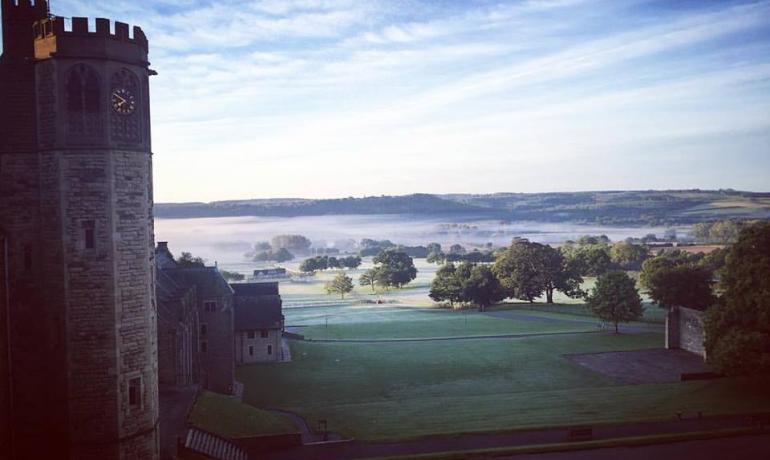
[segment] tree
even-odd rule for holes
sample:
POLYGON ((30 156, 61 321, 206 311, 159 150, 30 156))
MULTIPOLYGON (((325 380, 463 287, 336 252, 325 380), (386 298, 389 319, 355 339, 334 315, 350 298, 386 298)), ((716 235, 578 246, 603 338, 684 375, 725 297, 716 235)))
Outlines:
POLYGON ((344 295, 352 291, 353 289, 353 282, 352 278, 348 277, 344 273, 340 273, 331 281, 325 284, 325 289, 328 294, 336 293, 341 295, 341 299, 344 299, 344 295))
POLYGON ((381 252, 372 259, 377 269, 378 283, 386 287, 392 286, 397 288, 401 288, 416 278, 417 271, 412 258, 405 253, 396 250, 390 249, 381 252))
POLYGON ((648 249, 644 246, 635 244, 628 242, 619 242, 611 246, 610 251, 610 257, 612 262, 624 270, 637 270, 641 269, 643 263, 649 256, 648 249))
POLYGON ((271 243, 273 249, 286 249, 294 252, 298 254, 308 254, 310 248, 312 243, 309 239, 302 235, 292 234, 288 234, 284 235, 278 235, 272 238, 271 243))
POLYGON ((552 304, 554 291, 559 291, 572 298, 582 297, 584 293, 581 287, 583 280, 582 276, 571 266, 567 262, 560 251, 547 245, 538 245, 537 250, 538 257, 541 258, 539 262, 547 303, 552 304))
POLYGON ((181 268, 186 268, 205 267, 205 260, 199 257, 193 257, 190 252, 182 252, 180 257, 176 259, 177 265, 181 268))
POLYGON ((223 278, 228 281, 241 281, 245 279, 245 275, 236 272, 232 272, 224 270, 221 270, 220 272, 223 278))
POLYGON ((377 284, 379 277, 377 268, 374 268, 367 271, 360 275, 359 280, 359 284, 362 286, 370 286, 373 292, 375 292, 375 285, 377 284))
POLYGON ((280 263, 281 262, 289 261, 294 259, 294 255, 287 249, 282 247, 275 252, 272 259, 280 263))
POLYGON ((451 254, 458 255, 462 255, 466 254, 466 250, 462 245, 458 244, 452 244, 450 248, 449 253, 451 254))
POLYGON ((724 291, 717 304, 707 310, 705 325, 705 345, 709 363, 722 373, 729 375, 755 374, 770 375, 770 223, 764 222, 753 225, 742 230, 735 244, 731 247, 723 274, 721 284, 724 291))
POLYGON ((446 256, 440 249, 435 251, 435 249, 428 253, 426 260, 429 263, 443 264, 446 260, 446 256))
POLYGON ((456 266, 452 263, 447 263, 438 269, 432 282, 429 294, 430 298, 437 302, 441 302, 448 301, 453 309, 455 304, 463 301, 463 288, 462 283, 457 273, 456 266))
POLYGON ((705 268, 688 264, 677 264, 671 265, 659 263, 645 263, 642 279, 651 299, 661 307, 668 308, 676 306, 704 310, 714 302, 713 289, 713 273, 705 268))
POLYGON ((355 269, 361 265, 362 261, 361 257, 355 256, 347 256, 349 257, 340 258, 339 261, 341 266, 346 268, 355 269))
POLYGON ((493 270, 509 297, 525 300, 531 303, 537 298, 541 296, 545 290, 545 283, 542 276, 543 268, 537 243, 531 243, 525 240, 514 240, 510 247, 504 252, 499 255, 493 266, 493 270))
POLYGON ((506 293, 489 265, 474 265, 471 270, 469 277, 462 282, 462 297, 477 305, 479 310, 483 312, 488 306, 501 301, 506 297, 506 293))
POLYGON ((612 271, 599 276, 595 286, 587 299, 587 307, 598 317, 603 320, 614 324, 616 334, 618 332, 618 324, 640 319, 644 311, 640 297, 634 281, 623 271, 612 271))
POLYGON ((612 267, 612 262, 609 252, 609 246, 605 244, 586 244, 584 245, 565 245, 561 249, 564 256, 572 270, 583 276, 598 276, 609 271, 612 267))

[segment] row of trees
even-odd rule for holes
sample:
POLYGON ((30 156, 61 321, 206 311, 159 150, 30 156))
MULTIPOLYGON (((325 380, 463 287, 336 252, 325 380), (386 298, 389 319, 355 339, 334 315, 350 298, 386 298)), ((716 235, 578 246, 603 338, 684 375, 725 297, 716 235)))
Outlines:
POLYGON ((346 268, 353 269, 357 268, 361 265, 362 261, 361 257, 355 256, 341 257, 319 256, 306 259, 300 264, 299 269, 303 272, 310 273, 330 269, 337 269, 346 268))
POLYGON ((532 302, 545 294, 548 303, 553 303, 553 295, 558 290, 570 297, 579 297, 585 294, 579 289, 583 280, 581 276, 568 262, 560 251, 550 246, 519 239, 513 242, 509 248, 497 254, 493 265, 465 262, 457 266, 449 262, 439 269, 432 285, 430 296, 437 301, 447 301, 451 304, 458 303, 474 303, 482 309, 490 304, 508 297, 532 302))

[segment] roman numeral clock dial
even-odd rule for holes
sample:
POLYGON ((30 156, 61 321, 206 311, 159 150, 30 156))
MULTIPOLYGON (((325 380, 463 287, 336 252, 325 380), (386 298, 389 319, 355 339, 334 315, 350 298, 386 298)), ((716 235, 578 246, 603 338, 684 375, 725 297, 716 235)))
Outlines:
POLYGON ((130 115, 136 110, 136 98, 132 92, 125 88, 117 88, 112 91, 111 100, 112 106, 115 112, 122 115, 130 115))

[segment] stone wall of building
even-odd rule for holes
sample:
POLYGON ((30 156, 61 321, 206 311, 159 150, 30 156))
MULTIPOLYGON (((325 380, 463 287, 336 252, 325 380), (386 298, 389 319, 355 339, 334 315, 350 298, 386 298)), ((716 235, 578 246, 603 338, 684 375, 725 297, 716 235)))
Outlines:
POLYGON ((674 307, 668 310, 666 321, 666 348, 673 349, 682 349, 699 355, 706 359, 706 353, 704 345, 705 335, 703 320, 704 313, 697 310, 681 307, 674 307))
POLYGON ((236 364, 247 364, 263 362, 281 362, 284 358, 282 355, 282 331, 279 329, 262 329, 264 330, 244 331, 237 331, 235 339, 236 357, 236 364))
POLYGON ((65 31, 61 19, 48 20, 47 2, 2 0, 4 53, 0 62, 0 232, 8 238, 2 266, 8 281, 0 293, 8 301, 0 303, 0 327, 7 323, 0 336, 0 354, 10 357, 9 364, 0 359, 0 405, 6 402, 4 390, 11 389, 10 422, 2 426, 12 428, 13 459, 61 458, 80 459, 158 458, 157 336, 153 262, 152 186, 149 115, 147 44, 139 28, 130 39, 127 25, 116 23, 114 36, 107 20, 97 20, 97 32, 90 32, 84 18, 72 18, 73 31, 65 31), (137 112, 120 117, 112 111, 109 96, 113 85, 133 82, 138 105, 137 112), (89 75, 77 96, 73 98, 72 74, 89 75), (57 54, 38 53, 35 44, 41 41, 57 54))
POLYGON ((223 394, 232 394, 235 377, 235 367, 233 337, 233 316, 232 295, 225 297, 199 297, 199 317, 200 325, 198 354, 201 367, 201 383, 206 389, 223 394), (206 305, 213 301, 216 305, 216 310, 212 311, 206 305), (205 326, 205 334, 202 332, 205 326))

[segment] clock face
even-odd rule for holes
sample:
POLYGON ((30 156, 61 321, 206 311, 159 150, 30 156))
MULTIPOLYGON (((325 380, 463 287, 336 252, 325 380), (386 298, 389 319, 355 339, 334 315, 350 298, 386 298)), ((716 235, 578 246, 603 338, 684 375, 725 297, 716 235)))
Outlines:
POLYGON ((134 95, 130 90, 123 88, 118 88, 113 90, 111 97, 112 108, 118 113, 124 115, 132 114, 136 108, 136 99, 134 95))

